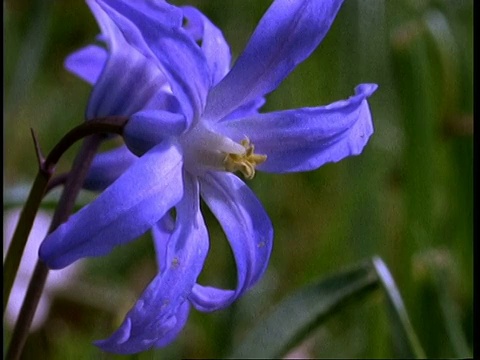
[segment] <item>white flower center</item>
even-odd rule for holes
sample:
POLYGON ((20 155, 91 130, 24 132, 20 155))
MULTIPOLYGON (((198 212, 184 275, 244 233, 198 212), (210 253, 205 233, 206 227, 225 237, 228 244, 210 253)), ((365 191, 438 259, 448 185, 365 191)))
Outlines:
POLYGON ((227 171, 232 172, 239 171, 248 179, 252 179, 255 174, 255 170, 256 166, 266 161, 266 155, 254 154, 254 146, 248 138, 242 140, 240 144, 227 137, 217 133, 209 129, 200 120, 193 129, 181 136, 179 141, 183 148, 185 160, 185 165, 188 171, 199 176, 207 170, 227 171))

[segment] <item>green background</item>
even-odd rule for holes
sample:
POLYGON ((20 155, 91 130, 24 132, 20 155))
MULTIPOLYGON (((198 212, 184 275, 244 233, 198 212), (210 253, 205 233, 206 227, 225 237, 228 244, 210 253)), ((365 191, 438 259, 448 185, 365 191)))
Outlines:
MULTIPOLYGON (((324 41, 267 99, 263 111, 322 105, 351 96, 356 85, 363 82, 377 83, 379 88, 369 101, 376 131, 362 154, 308 173, 281 175, 259 173, 247 184, 255 191, 272 219, 275 231, 275 245, 267 273, 258 285, 228 309, 209 314, 192 311, 187 325, 175 343, 167 348, 131 356, 136 359, 223 357, 228 354, 278 301, 308 283, 375 254, 382 258, 394 276, 415 330, 427 357, 470 357, 473 340, 473 1, 449 0, 346 0, 324 41)), ((33 127, 46 154, 69 129, 82 122, 91 87, 63 69, 63 62, 66 55, 92 41, 99 30, 86 4, 81 1, 7 0, 4 4, 4 210, 21 204, 38 168, 29 129, 33 127)), ((47 323, 27 341, 25 358, 78 359, 113 359, 122 357, 102 353, 90 342, 107 337, 119 324, 128 309, 155 274, 155 259, 149 235, 100 258, 88 260, 80 280, 54 299, 47 323)), ((311 332, 297 350, 304 357, 334 357, 351 358, 399 356, 381 294, 376 293, 343 309, 311 332)), ((214 1, 188 1, 205 13, 223 32, 236 59, 271 1, 256 0, 214 1)), ((200 282, 229 287, 235 286, 235 267, 229 248, 214 217, 204 210, 211 235, 211 249, 200 282)), ((78 145, 62 159, 57 171, 67 171, 78 145)), ((82 194, 82 202, 92 198, 92 194, 82 194)))

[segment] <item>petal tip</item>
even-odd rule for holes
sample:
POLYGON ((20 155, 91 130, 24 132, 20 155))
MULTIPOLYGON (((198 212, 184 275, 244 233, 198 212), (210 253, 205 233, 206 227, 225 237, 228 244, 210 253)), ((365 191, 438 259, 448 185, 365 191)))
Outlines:
POLYGON ((38 255, 39 259, 45 263, 49 269, 54 270, 58 270, 63 268, 67 266, 64 261, 61 261, 61 257, 55 255, 55 247, 51 240, 52 240, 50 236, 47 236, 40 246, 38 251, 38 255))
POLYGON ((123 354, 132 353, 124 348, 123 344, 125 344, 130 337, 132 324, 130 318, 127 318, 119 329, 115 332, 107 339, 95 341, 92 343, 104 351, 116 353, 121 353, 123 354))
POLYGON ((369 97, 378 89, 378 85, 374 83, 363 83, 365 84, 361 84, 355 87, 355 92, 357 95, 360 94, 364 95, 365 97, 369 97))

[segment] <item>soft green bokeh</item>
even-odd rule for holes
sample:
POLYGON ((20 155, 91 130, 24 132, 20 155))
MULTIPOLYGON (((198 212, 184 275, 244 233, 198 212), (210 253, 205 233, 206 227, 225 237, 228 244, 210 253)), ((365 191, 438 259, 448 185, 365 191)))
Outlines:
MULTIPOLYGON (((402 295, 413 326, 428 357, 467 357, 472 354, 473 332, 473 0, 346 0, 324 42, 268 99, 263 111, 318 105, 349 97, 359 82, 375 82, 379 88, 370 101, 376 131, 363 153, 309 173, 277 175, 259 173, 249 184, 263 203, 274 224, 275 244, 269 268, 263 280, 243 298, 227 310, 209 314, 193 311, 184 331, 175 343, 167 348, 130 357, 136 359, 221 357, 228 354, 262 316, 283 298, 305 284, 364 259, 378 254, 390 268, 402 295)), ((37 169, 29 128, 36 130, 44 152, 49 151, 65 132, 82 121, 90 87, 63 69, 63 59, 72 51, 90 42, 99 30, 84 1, 7 0, 4 4, 4 90, 4 199, 10 199, 13 187, 31 184, 37 169)), ((47 324, 28 339, 25 358, 78 359, 109 359, 124 358, 101 353, 91 342, 108 336, 118 325, 136 297, 155 274, 153 248, 148 235, 139 240, 116 250, 107 257, 90 260, 81 284, 72 284, 72 290, 56 297, 47 324)), ((300 345, 301 357, 398 357, 381 295, 367 297, 332 317, 300 345)), ((173 2, 197 6, 219 26, 230 43, 234 57, 238 56, 270 1, 250 0, 234 1, 198 0, 173 2)), ((223 286, 235 286, 235 270, 232 257, 218 223, 207 211, 206 219, 211 231, 211 252, 200 281, 223 286)), ((75 153, 72 149, 58 167, 59 172, 67 170, 75 153)))

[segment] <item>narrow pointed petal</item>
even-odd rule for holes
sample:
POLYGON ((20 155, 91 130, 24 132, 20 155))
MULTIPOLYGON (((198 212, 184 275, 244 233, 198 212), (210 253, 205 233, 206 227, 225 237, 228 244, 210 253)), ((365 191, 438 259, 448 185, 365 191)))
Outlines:
POLYGON ((92 85, 96 83, 106 63, 108 57, 108 53, 104 48, 94 45, 89 45, 73 53, 67 57, 64 64, 66 69, 88 83, 92 85))
POLYGON ((265 104, 266 100, 264 97, 260 97, 252 100, 238 108, 234 111, 228 115, 223 118, 222 121, 226 121, 231 120, 247 117, 258 114, 261 107, 265 104))
MULTIPOLYGON (((157 110, 161 109, 173 113, 181 113, 181 107, 176 97, 172 95, 170 90, 164 90, 162 89, 156 93, 144 108, 143 110, 157 110)), ((165 83, 165 87, 168 87, 168 84, 165 83)))
POLYGON ((139 159, 96 199, 76 213, 67 221, 46 237, 39 250, 39 257, 52 269, 60 269, 81 258, 106 255, 115 247, 128 242, 138 237, 150 228, 172 207, 181 199, 183 192, 181 184, 182 174, 182 157, 178 148, 163 142, 151 150, 139 159))
POLYGON ((176 6, 169 4, 164 0, 136 1, 133 7, 129 4, 129 1, 123 0, 86 0, 89 1, 95 1, 101 5, 105 4, 117 9, 120 13, 127 13, 132 10, 132 16, 141 16, 143 20, 154 22, 160 22, 168 27, 181 27, 183 19, 182 11, 176 6))
POLYGON ((126 146, 123 145, 113 150, 106 151, 97 155, 94 159, 91 165, 83 186, 84 189, 95 191, 103 191, 109 186, 118 178, 138 159, 126 146))
POLYGON ((209 69, 203 52, 182 27, 173 27, 156 18, 150 11, 144 11, 143 7, 138 7, 134 4, 116 0, 107 0, 103 1, 97 0, 103 9, 107 12, 109 16, 121 30, 127 41, 146 57, 155 62, 162 68, 173 93, 177 98, 189 123, 200 116, 203 111, 210 83, 209 69))
POLYGON ((200 210, 200 206, 197 180, 185 173, 184 181, 184 197, 177 207, 177 219, 175 229, 168 242, 166 253, 167 266, 155 278, 147 287, 140 298, 129 312, 120 328, 108 339, 96 342, 96 345, 106 351, 122 354, 129 354, 147 350, 153 347, 163 346, 174 339, 185 323, 188 309, 185 305, 204 263, 208 250, 208 234, 200 210))
POLYGON ((175 222, 172 216, 168 212, 152 229, 152 234, 154 242, 157 265, 160 273, 164 272, 166 268, 167 264, 167 252, 168 242, 175 228, 175 222))
POLYGON ((92 92, 87 109, 87 119, 117 115, 129 116, 144 107, 167 82, 159 66, 129 44, 125 38, 124 33, 136 31, 135 26, 129 22, 129 28, 119 28, 102 8, 94 0, 89 0, 88 3, 100 26, 107 41, 109 56, 92 92))
POLYGON ((291 71, 301 62, 307 58, 324 38, 344 0, 275 0, 259 23, 244 51, 240 56, 229 73, 220 83, 215 86, 209 94, 206 111, 204 116, 212 121, 219 120, 239 107, 253 99, 267 94, 276 88, 291 71))
POLYGON ((131 116, 124 129, 123 136, 127 147, 134 153, 140 156, 147 151, 164 140, 170 137, 180 135, 187 127, 187 123, 185 118, 182 114, 174 113, 162 110, 145 110, 136 113, 131 116))
POLYGON ((182 9, 187 20, 188 20, 186 28, 194 40, 201 43, 201 48, 204 54, 210 70, 211 78, 211 84, 214 85, 218 83, 229 71, 231 62, 231 55, 230 48, 222 33, 208 18, 195 8, 190 6, 184 6, 182 9))
POLYGON ((233 291, 204 286, 196 284, 189 299, 195 308, 201 311, 214 311, 225 307, 229 305, 260 279, 267 267, 273 244, 273 229, 269 218, 258 199, 248 187, 236 176, 230 173, 207 173, 201 183, 201 192, 204 200, 218 220, 226 235, 232 249, 237 268, 237 288, 233 291))
POLYGON ((173 342, 179 335, 185 326, 186 322, 187 322, 190 311, 190 305, 189 301, 186 301, 181 304, 176 316, 176 322, 173 328, 172 328, 154 344, 154 348, 161 348, 166 346, 173 342))
POLYGON ((367 99, 378 87, 374 84, 364 84, 356 87, 355 95, 346 100, 339 101, 323 107, 307 108, 261 114, 248 118, 217 124, 222 127, 220 131, 234 140, 239 141, 247 136, 255 146, 255 153, 267 155, 267 160, 262 164, 258 166, 259 170, 268 172, 281 173, 313 170, 329 162, 336 162, 348 156, 360 154, 373 132, 373 127, 371 115, 367 99))

